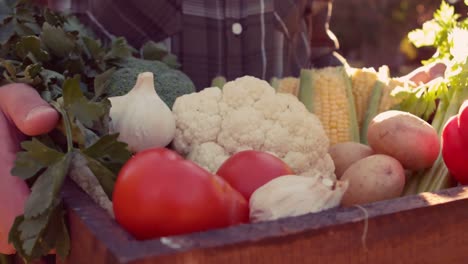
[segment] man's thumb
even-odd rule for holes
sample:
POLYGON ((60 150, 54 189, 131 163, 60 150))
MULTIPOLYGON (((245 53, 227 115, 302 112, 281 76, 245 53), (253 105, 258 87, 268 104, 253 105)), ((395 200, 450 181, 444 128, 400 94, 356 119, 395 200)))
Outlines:
POLYGON ((0 88, 0 109, 6 116, 9 120, 13 122, 18 129, 25 134, 31 136, 47 133, 55 127, 59 118, 57 111, 41 98, 37 91, 24 84, 10 84, 0 88))

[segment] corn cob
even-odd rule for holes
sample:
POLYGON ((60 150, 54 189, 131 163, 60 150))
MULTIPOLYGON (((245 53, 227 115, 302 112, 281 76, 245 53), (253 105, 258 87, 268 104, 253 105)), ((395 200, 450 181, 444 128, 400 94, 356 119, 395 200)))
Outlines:
POLYGON ((286 77, 281 79, 275 78, 272 79, 271 84, 276 90, 279 93, 289 93, 295 95, 296 97, 298 96, 299 86, 299 78, 291 77, 286 77))
POLYGON ((356 108, 356 112, 359 128, 362 128, 362 123, 367 109, 368 103, 370 97, 375 84, 377 80, 377 73, 374 68, 359 68, 355 69, 351 72, 352 76, 352 89, 356 108))
POLYGON ((359 142, 359 132, 356 115, 354 97, 353 98, 351 79, 344 67, 328 67, 320 69, 305 69, 301 71, 298 97, 300 101, 304 103, 308 110, 315 114, 320 120, 329 138, 331 145, 341 142, 352 141, 359 142))
POLYGON ((368 127, 370 123, 375 116, 382 111, 379 110, 382 104, 382 99, 388 97, 384 93, 388 87, 389 79, 389 70, 387 66, 381 66, 379 70, 376 81, 373 87, 371 94, 366 103, 366 109, 363 121, 360 130, 361 131, 360 138, 362 144, 367 144, 367 133, 368 127))

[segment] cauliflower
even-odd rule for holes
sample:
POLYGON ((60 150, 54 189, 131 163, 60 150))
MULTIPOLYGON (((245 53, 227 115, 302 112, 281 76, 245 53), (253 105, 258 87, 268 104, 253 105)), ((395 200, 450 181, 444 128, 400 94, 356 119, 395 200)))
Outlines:
POLYGON ((207 88, 197 93, 187 94, 177 98, 173 107, 173 113, 176 120, 176 133, 173 143, 173 148, 180 153, 210 171, 215 172, 228 157, 240 151, 250 149, 268 152, 273 154, 285 161, 297 175, 311 176, 319 172, 335 179, 333 160, 328 153, 329 141, 319 119, 307 110, 305 106, 294 96, 290 94, 277 93, 267 82, 250 76, 245 76, 225 84, 222 89, 215 87, 207 88))

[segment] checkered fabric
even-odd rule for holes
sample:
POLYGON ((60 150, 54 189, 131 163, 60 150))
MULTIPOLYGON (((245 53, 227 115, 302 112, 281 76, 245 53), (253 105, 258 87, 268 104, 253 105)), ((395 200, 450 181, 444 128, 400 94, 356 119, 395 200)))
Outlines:
POLYGON ((332 52, 337 49, 338 44, 334 37, 328 30, 328 21, 331 9, 331 0, 49 0, 49 5, 62 10, 71 10, 92 25, 103 36, 125 36, 136 48, 147 40, 165 41, 182 64, 182 70, 193 79, 198 89, 208 86, 214 76, 221 75, 230 80, 247 74, 268 80, 272 77, 298 76, 300 68, 309 66, 310 60, 332 52))

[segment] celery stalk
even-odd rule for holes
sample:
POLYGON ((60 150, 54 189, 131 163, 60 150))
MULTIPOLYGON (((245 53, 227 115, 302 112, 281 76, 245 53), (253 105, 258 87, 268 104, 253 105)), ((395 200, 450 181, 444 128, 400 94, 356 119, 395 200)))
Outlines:
MULTIPOLYGON (((436 169, 441 160, 440 153, 438 158, 432 167, 428 169, 420 171, 412 177, 409 180, 406 184, 404 195, 410 195, 415 194, 426 191, 427 186, 429 185, 432 180, 432 178, 436 173, 436 169)), ((440 101, 439 105, 434 117, 432 124, 431 124, 437 132, 440 138, 443 127, 447 109, 449 105, 443 101, 440 101)))
MULTIPOLYGON (((467 18, 463 18, 456 12, 454 7, 443 0, 438 10, 434 12, 433 19, 425 22, 425 25, 438 25, 438 27, 427 26, 411 31, 408 35, 409 40, 417 47, 433 47, 437 49, 433 56, 425 63, 434 62, 442 62, 447 65, 444 77, 440 83, 436 82, 427 87, 421 86, 420 89, 415 89, 408 91, 403 91, 402 95, 408 94, 412 95, 405 99, 405 103, 401 104, 402 109, 418 116, 426 116, 432 113, 434 100, 439 99, 440 103, 436 110, 436 114, 431 124, 440 136, 447 121, 450 117, 456 115, 463 101, 468 98, 468 59, 465 53, 455 52, 467 47, 461 46, 460 41, 455 41, 455 36, 463 36, 468 33, 468 29, 466 29, 467 18), (421 36, 434 36, 430 38, 421 38, 421 36), (429 106, 424 108, 426 102, 429 106)), ((407 193, 416 192, 436 191, 450 186, 452 180, 440 152, 439 157, 431 168, 422 171, 421 179, 409 179, 407 193), (417 181, 417 188, 414 187, 417 181)), ((468 5, 468 1, 465 1, 465 5, 468 5)))
POLYGON ((431 168, 427 170, 425 174, 424 174, 420 183, 417 189, 417 193, 425 192, 429 190, 428 189, 432 182, 436 181, 439 176, 439 172, 440 170, 441 164, 444 166, 442 158, 440 153, 439 156, 431 168))
POLYGON ((442 165, 439 172, 440 173, 438 178, 429 186, 428 191, 433 192, 431 191, 436 191, 442 189, 444 189, 450 187, 450 182, 451 184, 450 177, 447 167, 443 164, 442 165))
POLYGON ((424 171, 419 171, 415 172, 410 176, 408 178, 404 189, 403 196, 412 195, 417 193, 417 190, 421 180, 424 175, 424 171))
MULTIPOLYGON (((442 154, 440 153, 438 158, 431 169, 424 175, 422 180, 417 190, 418 193, 428 191, 435 191, 449 187, 450 179, 450 174, 449 174, 442 157, 442 154)), ((439 136, 441 135, 444 127, 449 118, 457 114, 460 107, 462 103, 468 96, 468 89, 456 89, 452 94, 450 101, 445 110, 443 103, 437 110, 436 115, 433 121, 433 126, 437 131, 439 136)))
POLYGON ((441 136, 444 124, 445 117, 448 109, 448 105, 444 101, 440 101, 435 115, 433 120, 431 124, 433 127, 437 132, 440 138, 440 136, 441 136))

